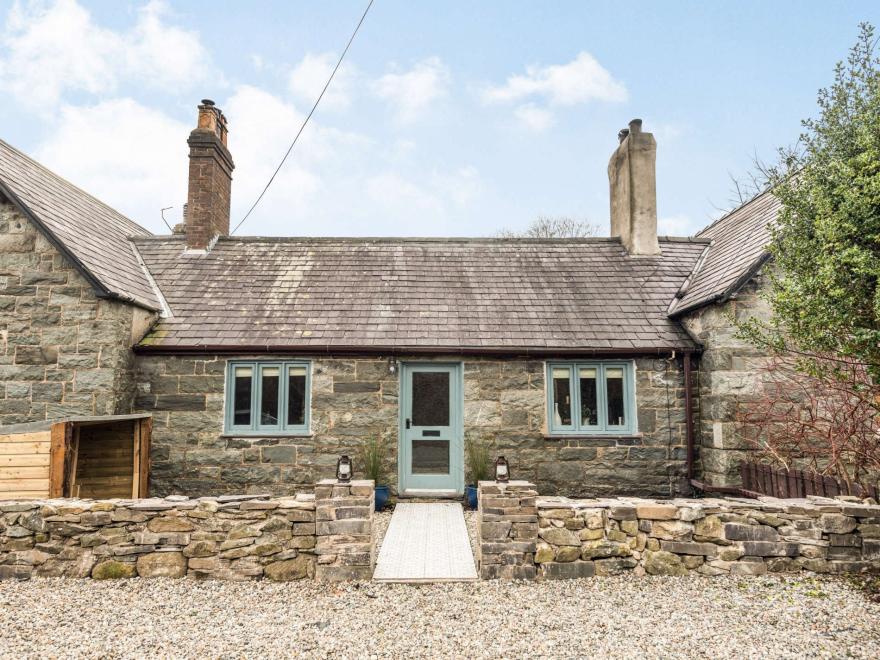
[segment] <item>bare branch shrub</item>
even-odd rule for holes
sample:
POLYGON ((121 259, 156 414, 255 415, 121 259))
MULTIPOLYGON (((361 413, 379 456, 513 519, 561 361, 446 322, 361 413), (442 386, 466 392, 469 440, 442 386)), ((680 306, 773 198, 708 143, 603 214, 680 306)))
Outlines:
POLYGON ((540 216, 525 229, 520 231, 505 229, 498 232, 498 236, 502 238, 573 238, 590 237, 598 235, 598 227, 584 220, 580 220, 566 216, 540 216))
POLYGON ((880 388, 870 377, 865 365, 854 360, 836 357, 822 370, 805 372, 794 355, 773 358, 759 373, 764 392, 759 396, 738 402, 736 416, 739 434, 758 452, 762 460, 789 469, 810 469, 821 474, 836 476, 840 481, 863 486, 875 483, 880 473, 880 388))

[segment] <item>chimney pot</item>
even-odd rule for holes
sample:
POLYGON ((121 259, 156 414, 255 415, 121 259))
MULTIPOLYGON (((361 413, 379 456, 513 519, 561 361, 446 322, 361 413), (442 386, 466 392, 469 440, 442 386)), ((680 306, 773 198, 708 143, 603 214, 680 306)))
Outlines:
POLYGON ((227 127, 226 118, 210 99, 203 99, 198 108, 197 126, 190 134, 187 142, 190 148, 188 194, 184 217, 187 249, 200 250, 207 249, 217 236, 228 235, 230 226, 231 181, 234 164, 227 146, 227 127))
POLYGON ((608 169, 610 192, 611 236, 620 238, 627 252, 632 255, 655 255, 661 253, 657 237, 656 186, 656 141, 651 133, 642 133, 642 119, 634 119, 618 135, 620 142, 609 162, 608 169))

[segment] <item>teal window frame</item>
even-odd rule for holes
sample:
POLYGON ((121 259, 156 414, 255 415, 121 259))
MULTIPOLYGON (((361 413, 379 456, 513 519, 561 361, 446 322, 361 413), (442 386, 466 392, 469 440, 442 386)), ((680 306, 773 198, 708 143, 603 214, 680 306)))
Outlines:
POLYGON ((636 433, 637 429, 634 372, 634 364, 629 361, 559 361, 546 363, 546 388, 547 428, 551 435, 619 435, 636 433), (585 425, 580 418, 581 414, 580 388, 578 380, 580 369, 595 369, 597 376, 597 425, 585 425), (607 392, 606 370, 619 368, 623 370, 624 411, 625 425, 612 425, 608 423, 607 392), (555 423, 554 407, 555 409, 553 374, 555 369, 568 369, 571 412, 571 425, 559 425, 555 423))
POLYGON ((224 432, 230 435, 310 435, 311 379, 311 362, 300 360, 231 360, 227 362, 225 381, 225 399, 224 432), (268 368, 279 368, 278 424, 266 425, 259 423, 262 397, 262 372, 268 368), (236 368, 247 367, 252 369, 251 376, 250 425, 234 425, 235 408, 234 403, 235 390, 234 375, 236 368), (289 373, 292 368, 305 368, 304 414, 302 424, 290 424, 288 418, 288 397, 289 373))

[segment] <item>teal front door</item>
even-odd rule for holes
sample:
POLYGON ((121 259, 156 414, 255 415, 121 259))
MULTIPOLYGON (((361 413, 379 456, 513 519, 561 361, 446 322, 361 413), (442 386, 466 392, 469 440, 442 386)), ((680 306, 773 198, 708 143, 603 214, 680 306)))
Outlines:
POLYGON ((399 467, 400 489, 404 494, 462 494, 464 485, 463 434, 462 408, 463 404, 461 364, 408 363, 401 366, 401 386, 399 467))

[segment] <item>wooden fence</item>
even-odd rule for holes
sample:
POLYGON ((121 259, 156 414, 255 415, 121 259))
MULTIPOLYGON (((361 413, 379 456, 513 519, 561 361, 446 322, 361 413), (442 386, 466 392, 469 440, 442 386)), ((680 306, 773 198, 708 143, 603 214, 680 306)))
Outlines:
POLYGON ((856 484, 843 483, 831 476, 800 470, 789 470, 755 462, 742 462, 740 466, 743 490, 781 498, 801 498, 811 495, 831 497, 838 495, 852 495, 864 498, 869 497, 880 500, 880 484, 870 485, 865 489, 856 484))

